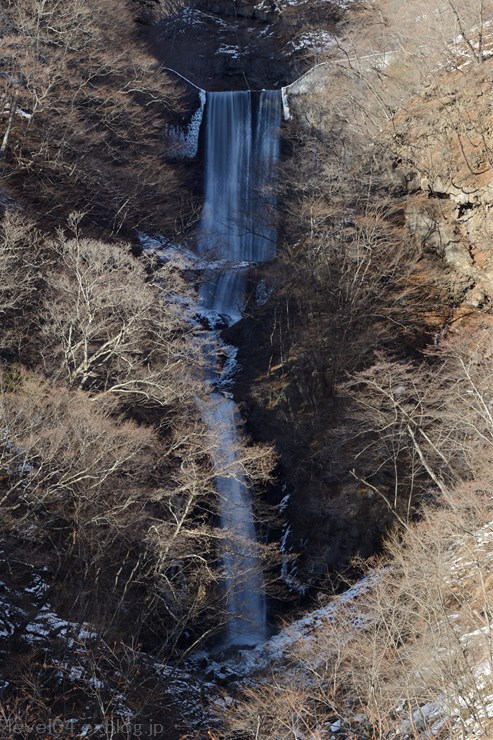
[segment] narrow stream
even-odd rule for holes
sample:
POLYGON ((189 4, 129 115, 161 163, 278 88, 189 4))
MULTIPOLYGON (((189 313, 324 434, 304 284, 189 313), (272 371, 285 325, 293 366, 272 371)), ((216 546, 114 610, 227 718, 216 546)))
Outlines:
MULTIPOLYGON (((279 133, 282 109, 281 94, 277 91, 262 91, 257 93, 243 92, 207 93, 205 110, 205 196, 198 247, 201 255, 208 262, 199 291, 199 309, 214 329, 210 338, 220 342, 219 327, 233 324, 241 319, 245 301, 249 265, 273 259, 276 249, 276 231, 274 218, 276 167, 279 156, 279 133)), ((242 473, 238 447, 238 411, 234 402, 220 390, 221 373, 218 367, 218 358, 210 352, 208 378, 213 388, 209 404, 204 410, 204 420, 216 433, 218 439, 213 461, 217 474, 216 484, 220 505, 221 526, 224 530, 223 557, 228 625, 222 646, 254 645, 267 639, 267 622, 261 559, 256 539, 251 497, 242 473)))

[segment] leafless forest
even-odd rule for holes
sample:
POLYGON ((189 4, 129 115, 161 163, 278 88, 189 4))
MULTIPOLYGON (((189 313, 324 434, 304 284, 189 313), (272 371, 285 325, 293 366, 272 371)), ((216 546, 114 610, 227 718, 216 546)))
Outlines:
POLYGON ((490 211, 493 194, 493 117, 489 100, 493 75, 493 5, 489 0, 373 1, 325 4, 313 0, 269 9, 245 2, 235 13, 200 2, 192 7, 236 23, 263 22, 273 35, 273 51, 323 32, 334 37, 326 48, 318 42, 278 61, 303 79, 286 88, 292 118, 282 124, 278 256, 254 275, 268 286, 268 300, 256 302, 252 291, 243 323, 231 331, 243 370, 233 390, 247 422, 239 436, 239 464, 253 490, 263 566, 277 631, 316 607, 338 604, 329 621, 294 637, 285 655, 244 675, 180 674, 188 658, 221 634, 226 618, 221 555, 229 534, 218 526, 217 475, 213 454, 218 442, 200 417, 200 400, 205 398, 203 333, 187 320, 184 309, 193 299, 197 275, 140 248, 137 233, 162 234, 176 244, 192 242, 201 206, 200 163, 171 157, 166 131, 190 118, 191 92, 177 77, 164 71, 146 43, 146 24, 176 19, 184 4, 104 0, 3 0, 0 9, 0 507, 0 737, 36 738, 36 722, 54 737, 139 737, 135 728, 159 723, 162 738, 264 738, 489 738, 492 731, 491 583, 493 467, 493 242, 490 211), (283 577, 280 536, 289 523, 289 567, 306 591, 303 600, 283 577), (339 601, 343 589, 366 577, 370 585, 355 603, 339 601), (290 490, 289 508, 280 512, 274 489, 290 490))

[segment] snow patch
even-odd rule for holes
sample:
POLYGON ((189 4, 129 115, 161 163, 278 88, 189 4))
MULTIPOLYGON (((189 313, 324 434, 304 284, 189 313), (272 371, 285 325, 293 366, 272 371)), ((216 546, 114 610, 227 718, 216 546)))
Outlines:
POLYGON ((283 554, 289 551, 286 549, 287 540, 289 536, 291 529, 291 525, 288 525, 285 529, 280 541, 280 550, 283 554))
POLYGON ((227 358, 223 366, 218 380, 216 384, 217 390, 228 397, 232 397, 232 393, 231 390, 234 382, 235 376, 239 369, 239 365, 237 359, 238 347, 226 344, 222 344, 221 349, 227 358))
POLYGON ((84 623, 81 624, 68 621, 59 617, 55 612, 51 611, 49 605, 44 605, 36 616, 25 628, 25 638, 27 642, 32 643, 39 641, 43 641, 61 636, 65 638, 72 634, 72 636, 69 640, 70 647, 77 640, 81 640, 95 639, 98 635, 88 624, 84 623))
MULTIPOLYGON (((280 552, 282 556, 281 569, 281 579, 286 585, 290 592, 304 595, 307 590, 307 586, 296 578, 297 570, 297 565, 293 561, 293 556, 291 555, 293 548, 287 544, 291 533, 291 525, 287 525, 284 530, 280 540, 280 552)), ((282 500, 288 499, 289 495, 282 500)))
POLYGON ((326 605, 309 613, 304 617, 294 622, 267 641, 248 651, 242 650, 228 662, 229 668, 239 676, 246 677, 275 663, 279 664, 288 657, 289 650, 299 641, 308 639, 313 640, 316 633, 328 628, 342 605, 354 606, 354 615, 351 620, 354 625, 364 627, 363 618, 358 614, 357 603, 360 598, 371 589, 380 576, 381 572, 377 571, 363 578, 341 595, 335 597, 326 605))
MULTIPOLYGON (((15 115, 25 119, 25 120, 29 120, 32 118, 32 114, 29 113, 20 108, 21 107, 16 107, 15 112, 14 110, 15 115)), ((7 102, 4 106, 3 113, 5 115, 9 114, 11 109, 10 103, 7 102)))
POLYGON ((69 671, 68 678, 71 681, 79 681, 81 680, 84 673, 84 669, 80 666, 72 666, 69 671))
POLYGON ((322 30, 315 30, 311 31, 306 31, 296 38, 289 42, 290 45, 295 52, 308 49, 318 52, 323 52, 337 45, 337 39, 335 35, 329 32, 322 30))
POLYGON ((270 297, 273 291, 272 287, 268 286, 265 280, 260 280, 256 287, 255 300, 257 306, 261 306, 266 304, 270 297))
MULTIPOLYGON (((308 4, 311 0, 276 0, 276 9, 278 13, 281 13, 283 8, 300 6, 308 4)), ((342 9, 346 9, 359 0, 319 0, 320 5, 327 4, 338 7, 342 9)), ((254 7, 259 10, 272 11, 272 3, 268 0, 262 0, 254 7)))
POLYGON ((167 132, 168 139, 171 145, 167 155, 173 158, 195 158, 198 152, 200 127, 201 127, 206 99, 206 93, 202 89, 199 94, 200 102, 199 107, 193 115, 186 129, 176 126, 172 127, 168 127, 167 132))
POLYGON ((290 498, 290 494, 288 492, 282 499, 280 503, 279 504, 279 513, 283 513, 287 510, 289 503, 290 498))
POLYGON ((170 265, 182 271, 199 269, 198 265, 200 261, 190 248, 185 245, 178 244, 162 235, 157 235, 151 236, 142 232, 137 232, 136 236, 144 251, 150 256, 155 256, 162 262, 170 265))
POLYGON ((221 46, 217 49, 216 54, 229 56, 233 59, 239 60, 245 52, 242 52, 238 46, 234 45, 221 44, 221 46))

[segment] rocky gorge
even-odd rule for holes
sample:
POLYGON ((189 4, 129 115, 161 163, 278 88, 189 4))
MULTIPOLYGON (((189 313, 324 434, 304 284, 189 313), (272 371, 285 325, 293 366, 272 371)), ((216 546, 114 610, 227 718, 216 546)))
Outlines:
POLYGON ((131 0, 117 23, 112 2, 88 10, 75 0, 69 14, 25 0, 0 12, 7 49, 1 65, 4 94, 2 161, 2 370, 2 557, 6 567, 1 589, 2 729, 20 715, 19 737, 32 737, 33 722, 43 720, 49 736, 108 737, 273 738, 488 737, 491 730, 491 488, 492 404, 491 106, 493 9, 488 2, 448 0, 404 6, 396 0, 263 2, 131 0), (261 199, 244 182, 258 182, 260 166, 236 166, 262 150, 264 138, 280 160, 277 187, 268 176, 261 199), (205 247, 206 201, 222 214, 215 247, 205 247), (254 517, 240 533, 224 520, 253 506, 254 517), (266 100, 282 118, 278 153, 278 124, 263 133, 266 100), (228 255, 228 244, 260 240, 268 246, 228 255), (258 202, 255 224, 240 204, 258 202), (226 503, 232 485, 241 504, 226 503), (234 288, 215 293, 222 280, 234 288))
MULTIPOLYGON (((338 389, 346 376, 368 365, 374 352, 390 346, 401 362, 445 335, 471 331, 468 327, 488 322, 489 288, 489 135, 489 32, 483 33, 482 65, 472 59, 466 34, 451 48, 452 39, 433 40, 428 49, 409 49, 415 37, 413 28, 408 41, 390 3, 304 3, 292 4, 198 3, 180 10, 155 27, 153 46, 166 64, 175 64, 186 77, 207 88, 282 87, 289 119, 283 126, 284 157, 280 211, 281 255, 278 263, 261 269, 251 285, 260 280, 273 293, 267 303, 251 297, 246 318, 225 333, 239 348, 240 371, 234 389, 254 439, 275 444, 280 460, 278 503, 289 492, 287 547, 298 555, 296 569, 301 586, 335 580, 356 555, 366 558, 376 552, 395 515, 383 496, 376 496, 350 475, 355 450, 350 448, 348 461, 342 461, 338 436, 345 420, 347 398, 338 389), (301 253, 300 280, 310 279, 315 293, 320 289, 310 272, 315 266, 302 250, 321 250, 320 239, 327 241, 327 227, 346 243, 370 230, 391 250, 412 252, 411 262, 385 279, 391 296, 395 279, 398 294, 390 298, 405 306, 403 322, 387 316, 379 317, 378 338, 367 336, 369 315, 358 315, 343 332, 348 348, 339 346, 326 367, 306 337, 325 328, 325 321, 337 323, 343 306, 328 279, 326 307, 304 296, 296 278, 285 278, 301 253), (362 183, 371 190, 375 213, 360 204, 362 183), (430 58, 417 75, 415 68, 427 54, 430 58), (304 209, 311 209, 309 224, 304 209)), ((330 327, 323 342, 341 342, 341 327, 330 327)), ((334 273, 339 273, 344 256, 337 255, 334 273)), ((365 307, 370 313, 375 305, 373 297, 365 307)))

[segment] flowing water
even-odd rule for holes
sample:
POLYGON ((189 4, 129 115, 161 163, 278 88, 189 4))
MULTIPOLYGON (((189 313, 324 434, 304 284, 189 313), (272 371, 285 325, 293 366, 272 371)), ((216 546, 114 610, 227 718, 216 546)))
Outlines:
MULTIPOLYGON (((276 231, 274 217, 276 168, 279 155, 279 134, 282 103, 279 91, 262 91, 258 93, 242 92, 207 93, 205 110, 205 199, 200 228, 199 250, 210 266, 204 273, 199 292, 199 310, 213 324, 231 325, 240 319, 244 307, 249 265, 272 259, 276 249, 276 231)), ((224 530, 223 551, 228 628, 224 641, 226 646, 255 644, 267 638, 266 610, 261 562, 255 532, 251 495, 245 483, 238 451, 238 412, 234 402, 218 390, 220 377, 216 357, 210 352, 208 378, 214 389, 204 414, 205 422, 217 432, 217 442, 213 461, 217 473, 216 486, 219 497, 221 524, 224 530)))

